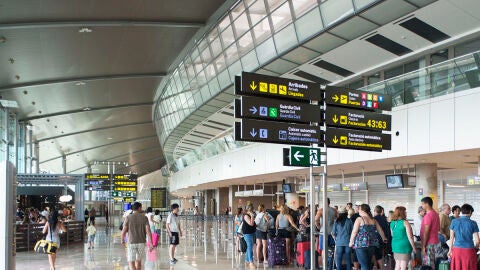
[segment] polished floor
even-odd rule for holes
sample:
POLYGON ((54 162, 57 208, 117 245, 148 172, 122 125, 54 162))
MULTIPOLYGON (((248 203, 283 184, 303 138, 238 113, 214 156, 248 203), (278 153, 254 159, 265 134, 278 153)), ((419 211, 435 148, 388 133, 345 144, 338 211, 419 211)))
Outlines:
MULTIPOLYGON (((168 246, 164 237, 160 239, 161 244, 153 251, 147 253, 143 269, 175 269, 179 270, 202 269, 245 269, 243 255, 235 254, 231 251, 233 247, 231 237, 234 225, 230 222, 223 220, 202 221, 184 220, 183 225, 185 234, 176 252, 177 264, 173 266, 169 266, 168 253, 168 246)), ((56 270, 101 269, 128 269, 128 264, 126 260, 126 251, 120 242, 120 232, 116 221, 114 226, 106 227, 104 220, 99 219, 98 222, 94 250, 87 250, 87 244, 77 244, 63 245, 57 255, 56 270)), ((18 252, 16 256, 16 269, 23 270, 50 270, 47 256, 31 252, 18 252)), ((260 264, 257 269, 270 269, 266 266, 260 264)), ((281 269, 300 269, 293 266, 287 267, 281 267, 281 269)))

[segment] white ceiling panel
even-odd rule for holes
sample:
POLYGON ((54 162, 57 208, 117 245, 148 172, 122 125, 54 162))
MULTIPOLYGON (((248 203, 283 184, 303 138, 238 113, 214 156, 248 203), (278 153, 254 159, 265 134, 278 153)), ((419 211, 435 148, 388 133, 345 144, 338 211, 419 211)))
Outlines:
MULTIPOLYGON (((464 1, 466 0, 459 1, 458 5, 455 5, 448 1, 443 0, 436 2, 425 9, 420 10, 415 13, 418 18, 448 35, 453 36, 460 34, 479 27, 480 25, 480 19, 472 16, 470 12, 466 12, 458 7, 463 2, 471 5, 470 1, 464 1)), ((476 8, 475 4, 471 7, 473 11, 477 10, 477 15, 478 17, 480 2, 476 0, 476 8)))
POLYGON ((417 6, 422 7, 423 7, 432 3, 438 0, 407 0, 411 3, 417 6))
POLYGON ((282 58, 298 64, 302 64, 307 62, 314 58, 319 56, 321 54, 320 53, 309 49, 304 47, 299 47, 284 55, 282 58))
POLYGON ((346 40, 340 38, 333 35, 329 33, 325 32, 326 33, 321 34, 305 44, 303 46, 308 48, 322 53, 327 52, 347 42, 346 40))
POLYGON ((357 16, 356 16, 351 19, 344 23, 343 23, 332 29, 328 31, 344 39, 351 40, 363 35, 374 29, 379 26, 369 21, 357 16))
POLYGON ((394 20, 403 16, 404 15, 416 10, 416 7, 402 0, 387 0, 367 10, 360 15, 380 25, 383 25, 394 20))
POLYGON ((260 69, 256 71, 256 73, 270 76, 279 76, 280 74, 275 73, 271 71, 263 69, 260 69))
POLYGON ((447 0, 449 3, 455 6, 466 13, 479 20, 480 20, 480 4, 478 0, 447 0))
POLYGON ((337 81, 342 79, 345 78, 339 75, 313 65, 307 64, 309 65, 303 65, 298 69, 319 77, 325 79, 329 81, 337 81))
POLYGON ((280 58, 265 66, 263 68, 267 70, 268 70, 282 74, 288 71, 297 66, 297 64, 291 62, 280 58))
POLYGON ((388 24, 378 30, 378 33, 406 47, 414 51, 423 48, 432 44, 431 42, 416 34, 404 28, 397 24, 396 25, 388 24))
POLYGON ((345 69, 349 70, 353 72, 358 72, 363 70, 366 68, 377 65, 380 63, 393 58, 397 56, 393 54, 367 42, 362 40, 354 40, 328 53, 324 54, 321 58, 328 62, 332 63, 345 69))

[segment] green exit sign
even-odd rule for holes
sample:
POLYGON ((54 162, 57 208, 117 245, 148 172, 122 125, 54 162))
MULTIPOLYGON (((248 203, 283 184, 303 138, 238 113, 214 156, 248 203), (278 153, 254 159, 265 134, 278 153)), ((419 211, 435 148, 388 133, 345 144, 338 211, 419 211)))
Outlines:
POLYGON ((320 158, 321 152, 319 148, 315 148, 297 147, 292 146, 290 149, 290 165, 293 166, 305 167, 316 166, 320 166, 321 163, 320 158))

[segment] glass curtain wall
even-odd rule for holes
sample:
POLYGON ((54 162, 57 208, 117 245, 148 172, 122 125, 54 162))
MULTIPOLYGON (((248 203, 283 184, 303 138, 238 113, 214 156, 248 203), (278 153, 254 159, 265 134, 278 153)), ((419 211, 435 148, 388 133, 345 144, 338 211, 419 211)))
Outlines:
POLYGON ((185 55, 179 65, 170 73, 157 90, 157 99, 154 108, 154 122, 162 145, 164 145, 169 135, 185 118, 218 93, 232 86, 234 77, 244 71, 255 71, 287 51, 322 31, 327 27, 339 22, 349 16, 353 16, 354 12, 366 7, 379 0, 331 0, 327 1, 309 0, 244 0, 238 2, 236 6, 215 25, 211 27, 189 52, 185 55))

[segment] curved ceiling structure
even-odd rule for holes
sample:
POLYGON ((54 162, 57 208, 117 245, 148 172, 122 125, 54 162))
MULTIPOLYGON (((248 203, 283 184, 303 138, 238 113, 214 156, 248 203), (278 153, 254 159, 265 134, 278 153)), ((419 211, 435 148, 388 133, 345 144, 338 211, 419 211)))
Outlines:
POLYGON ((208 19, 226 4, 221 0, 184 0, 163 2, 159 1, 119 1, 115 0, 97 1, 0 1, 0 99, 17 101, 19 107, 17 111, 18 119, 29 125, 33 135, 33 141, 39 144, 39 161, 41 170, 62 173, 62 159, 66 156, 66 171, 70 173, 86 173, 89 165, 95 161, 111 161, 128 162, 128 167, 118 169, 122 172, 135 172, 141 175, 160 169, 166 162, 152 123, 152 105, 155 91, 179 54, 197 32, 207 25, 208 19))

